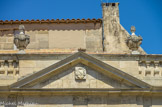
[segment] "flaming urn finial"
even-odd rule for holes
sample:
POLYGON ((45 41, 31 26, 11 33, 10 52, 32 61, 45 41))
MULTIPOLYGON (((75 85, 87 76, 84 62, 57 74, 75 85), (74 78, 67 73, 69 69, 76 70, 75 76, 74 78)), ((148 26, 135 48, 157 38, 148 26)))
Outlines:
POLYGON ((16 34, 14 37, 14 43, 16 46, 20 51, 26 49, 27 46, 30 42, 30 37, 27 35, 25 35, 25 29, 24 25, 19 25, 19 34, 16 34))
POLYGON ((139 35, 138 37, 135 33, 136 29, 135 26, 132 26, 131 29, 132 34, 128 37, 126 43, 127 41, 127 46, 128 46, 131 51, 132 49, 132 54, 140 54, 138 50, 138 49, 142 42, 142 37, 139 35))

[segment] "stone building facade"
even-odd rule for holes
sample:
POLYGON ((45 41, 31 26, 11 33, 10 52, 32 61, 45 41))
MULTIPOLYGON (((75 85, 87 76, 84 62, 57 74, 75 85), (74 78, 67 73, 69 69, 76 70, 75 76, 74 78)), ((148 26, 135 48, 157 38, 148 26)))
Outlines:
POLYGON ((76 19, 36 20, 20 20, 0 21, 0 98, 0 107, 162 107, 162 55, 148 55, 140 46, 143 38, 135 35, 135 27, 131 27, 132 34, 130 34, 121 26, 119 18, 119 3, 102 3, 103 13, 103 19, 76 19), (20 46, 24 46, 21 49, 20 46))

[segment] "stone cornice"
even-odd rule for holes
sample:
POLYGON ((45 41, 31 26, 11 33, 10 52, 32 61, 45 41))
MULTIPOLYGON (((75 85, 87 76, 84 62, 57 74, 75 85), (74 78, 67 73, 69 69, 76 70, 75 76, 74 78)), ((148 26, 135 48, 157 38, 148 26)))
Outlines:
MULTIPOLYGON (((34 60, 39 59, 49 59, 47 58, 52 59, 50 58, 60 60, 64 59, 69 56, 77 52, 41 52, 20 54, 18 53, 13 53, 7 52, 9 53, 0 53, 0 60, 16 59, 19 60, 24 59, 22 60, 36 59, 34 60)), ((139 61, 143 60, 141 61, 162 61, 162 55, 160 54, 155 54, 139 55, 123 54, 114 54, 98 53, 91 53, 87 52, 87 54, 96 58, 103 61, 114 61, 118 60, 125 61, 130 60, 139 61)))
POLYGON ((125 95, 123 94, 136 95, 162 95, 161 92, 162 94, 162 88, 158 89, 159 90, 155 89, 151 89, 149 88, 143 89, 139 88, 133 89, 121 89, 105 88, 106 89, 102 88, 68 88, 58 89, 60 88, 56 89, 57 88, 53 89, 28 89, 30 88, 16 89, 18 88, 8 89, 7 88, 4 90, 0 89, 0 94, 4 94, 8 93, 13 94, 18 94, 37 95, 41 94, 42 95, 49 95, 47 94, 52 95, 50 94, 64 95, 68 94, 69 95, 75 95, 79 94, 77 95, 83 94, 81 95, 87 94, 85 95, 101 94, 99 95, 104 94, 118 94, 125 95))

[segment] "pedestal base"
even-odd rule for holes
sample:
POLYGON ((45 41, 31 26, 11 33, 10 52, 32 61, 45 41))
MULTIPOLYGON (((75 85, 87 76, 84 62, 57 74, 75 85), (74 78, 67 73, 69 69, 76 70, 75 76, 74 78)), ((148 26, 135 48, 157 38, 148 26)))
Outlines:
POLYGON ((132 51, 131 54, 140 54, 140 52, 136 51, 132 51))
POLYGON ((21 54, 25 54, 25 51, 23 50, 19 50, 19 52, 17 53, 21 54))

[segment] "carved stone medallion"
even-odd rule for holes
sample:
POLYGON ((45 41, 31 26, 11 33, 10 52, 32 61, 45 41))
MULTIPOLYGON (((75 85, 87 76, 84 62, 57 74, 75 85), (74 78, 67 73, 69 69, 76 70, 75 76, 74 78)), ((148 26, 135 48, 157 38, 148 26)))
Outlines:
POLYGON ((75 79, 81 79, 79 80, 86 79, 86 69, 82 67, 75 67, 75 79))

